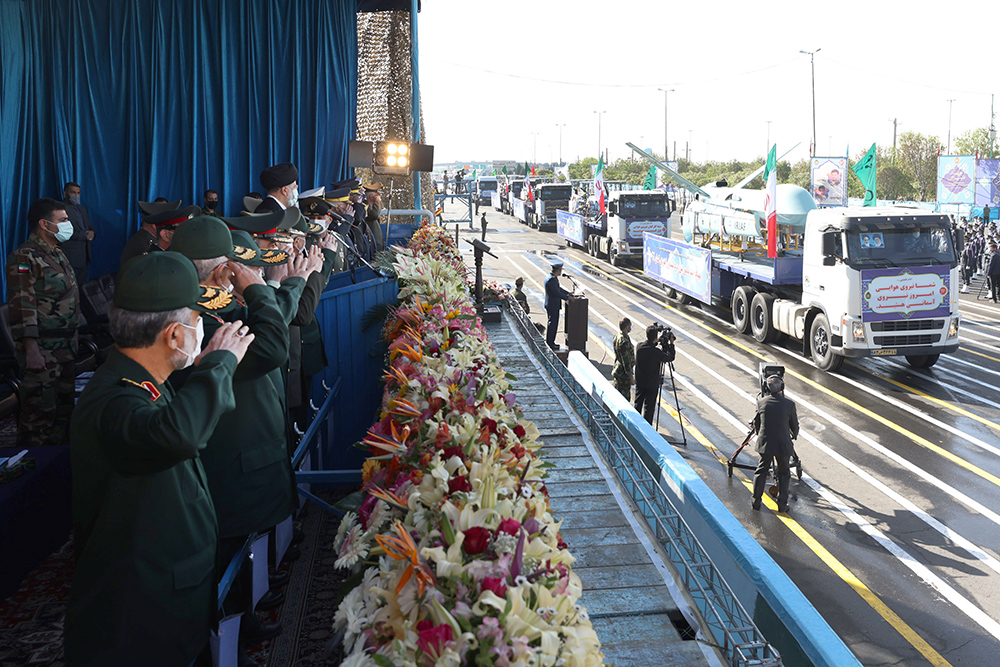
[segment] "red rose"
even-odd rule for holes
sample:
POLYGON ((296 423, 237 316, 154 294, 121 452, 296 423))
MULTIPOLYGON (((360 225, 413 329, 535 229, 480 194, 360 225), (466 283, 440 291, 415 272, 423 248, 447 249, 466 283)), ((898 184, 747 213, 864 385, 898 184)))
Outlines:
POLYGON ((484 431, 492 434, 496 433, 497 429, 497 422, 489 418, 484 418, 482 421, 484 431))
POLYGON ((496 533, 505 533, 512 536, 517 536, 521 525, 516 519, 509 518, 501 521, 496 533))
POLYGON ((448 482, 449 493, 452 494, 458 492, 471 492, 471 487, 467 478, 463 476, 451 478, 448 482))
POLYGON ((519 438, 525 437, 526 433, 524 427, 519 424, 514 427, 513 431, 515 435, 519 438))
POLYGON ((441 457, 443 461, 446 461, 455 455, 464 461, 464 455, 462 447, 458 446, 450 446, 443 449, 441 457))
POLYGON ((470 555, 475 555, 483 552, 487 549, 491 535, 490 531, 481 527, 473 527, 463 531, 464 535, 463 550, 470 555))
POLYGON ((453 630, 450 625, 444 624, 434 626, 431 621, 425 619, 417 625, 419 637, 417 643, 420 650, 426 654, 437 657, 441 655, 443 645, 454 640, 453 630))
POLYGON ((507 590, 507 586, 502 578, 486 577, 481 582, 481 590, 484 591, 489 590, 502 599, 504 598, 507 590))

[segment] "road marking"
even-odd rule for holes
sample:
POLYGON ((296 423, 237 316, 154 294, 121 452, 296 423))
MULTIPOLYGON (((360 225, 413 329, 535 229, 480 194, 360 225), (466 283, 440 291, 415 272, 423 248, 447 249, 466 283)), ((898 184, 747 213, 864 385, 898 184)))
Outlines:
MULTIPOLYGON (((815 539, 802 525, 786 514, 778 513, 776 503, 766 494, 762 500, 771 511, 775 512, 784 525, 845 583, 859 595, 862 599, 935 667, 951 667, 950 663, 942 656, 848 568, 815 539)), ((685 427, 693 437, 723 463, 727 460, 696 426, 685 420, 685 427)), ((733 474, 752 493, 753 481, 737 469, 733 474)), ((661 404, 673 418, 678 419, 676 411, 665 401, 661 398, 661 404)), ((599 344, 607 350, 602 340, 599 344)))
MULTIPOLYGON (((1000 478, 967 461, 938 445, 880 415, 869 409, 791 369, 786 368, 786 374, 793 376, 811 387, 834 398, 855 410, 908 438, 913 442, 927 449, 995 485, 1000 487, 1000 478)), ((768 361, 767 357, 714 328, 700 322, 671 306, 662 302, 657 302, 674 312, 695 325, 762 361, 768 361)), ((611 279, 652 301, 658 301, 638 289, 588 262, 583 263, 593 267, 611 279)), ((652 311, 610 287, 606 286, 610 291, 615 292, 638 307, 655 316, 652 311)), ((691 336, 693 340, 699 340, 691 336)))

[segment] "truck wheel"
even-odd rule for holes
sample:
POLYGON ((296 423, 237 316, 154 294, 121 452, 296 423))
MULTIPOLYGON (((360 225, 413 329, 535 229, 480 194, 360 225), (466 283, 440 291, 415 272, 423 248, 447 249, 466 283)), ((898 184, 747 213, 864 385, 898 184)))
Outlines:
POLYGON ((615 267, 620 266, 620 257, 618 251, 613 247, 608 250, 608 260, 611 265, 615 267))
POLYGON ((773 343, 777 338, 779 333, 773 324, 772 315, 773 295, 761 292, 753 297, 750 307, 750 327, 753 338, 760 343, 773 343))
POLYGON ((928 368, 934 365, 938 361, 940 354, 931 354, 929 355, 908 355, 905 357, 908 363, 914 368, 928 368))
POLYGON ((752 287, 748 286, 739 286, 734 291, 732 297, 731 306, 733 321, 736 328, 740 333, 746 334, 750 332, 750 305, 755 293, 752 287))
POLYGON ((666 292, 667 299, 676 306, 681 306, 689 303, 689 297, 682 292, 680 292, 673 288, 668 288, 666 292))
POLYGON ((825 314, 820 313, 814 318, 810 331, 810 342, 814 364, 821 370, 828 372, 836 372, 843 363, 844 357, 834 352, 832 347, 829 322, 825 314))

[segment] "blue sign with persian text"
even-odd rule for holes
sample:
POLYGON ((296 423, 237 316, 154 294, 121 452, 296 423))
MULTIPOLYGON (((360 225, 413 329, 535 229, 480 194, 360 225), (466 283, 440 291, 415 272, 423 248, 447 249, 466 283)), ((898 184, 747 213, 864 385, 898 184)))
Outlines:
POLYGON ((711 250, 697 247, 648 232, 643 235, 643 270, 646 275, 667 285, 685 294, 692 296, 705 303, 711 303, 711 250))

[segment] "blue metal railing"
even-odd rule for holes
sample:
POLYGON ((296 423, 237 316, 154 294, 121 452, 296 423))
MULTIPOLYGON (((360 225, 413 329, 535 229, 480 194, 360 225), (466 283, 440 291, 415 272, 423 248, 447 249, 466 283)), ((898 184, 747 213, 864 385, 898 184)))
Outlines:
POLYGON ((776 667, 782 664, 780 654, 764 637, 689 527, 665 494, 625 434, 600 402, 583 389, 567 368, 547 345, 533 324, 517 303, 508 301, 504 309, 517 323, 521 333, 556 385, 569 399, 574 408, 586 422, 591 435, 623 488, 634 502, 681 577, 702 618, 711 637, 733 667, 755 666, 776 667))

